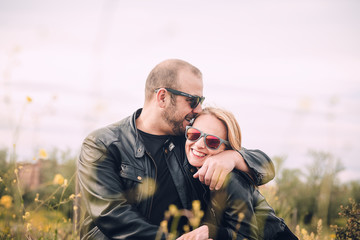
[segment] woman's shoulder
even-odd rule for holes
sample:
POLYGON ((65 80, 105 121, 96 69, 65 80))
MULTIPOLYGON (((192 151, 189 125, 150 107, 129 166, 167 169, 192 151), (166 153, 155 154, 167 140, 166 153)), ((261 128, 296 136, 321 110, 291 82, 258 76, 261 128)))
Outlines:
POLYGON ((229 179, 229 184, 233 184, 242 185, 243 187, 250 188, 253 190, 255 190, 255 184, 251 177, 246 173, 235 169, 230 173, 228 177, 229 179))

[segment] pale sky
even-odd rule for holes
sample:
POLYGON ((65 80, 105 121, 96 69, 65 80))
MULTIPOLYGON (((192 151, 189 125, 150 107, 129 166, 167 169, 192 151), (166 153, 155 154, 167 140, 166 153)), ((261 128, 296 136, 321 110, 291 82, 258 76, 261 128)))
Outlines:
POLYGON ((126 117, 142 106, 145 80, 151 69, 162 60, 170 58, 180 58, 193 64, 203 71, 205 103, 227 108, 235 114, 242 129, 244 147, 262 149, 271 157, 278 155, 287 156, 286 167, 303 168, 312 161, 307 152, 313 150, 330 152, 337 159, 341 159, 346 168, 340 175, 342 180, 360 179, 360 32, 360 1, 316 1, 247 1, 181 0, 171 1, 161 0, 151 1, 139 0, 117 1, 38 1, 0 0, 0 147, 11 147, 14 141, 15 128, 19 127, 19 135, 16 143, 20 160, 31 160, 40 148, 50 150, 54 147, 64 150, 68 148, 77 154, 83 139, 90 131, 126 117), (27 95, 34 100, 29 104, 25 104, 27 95))

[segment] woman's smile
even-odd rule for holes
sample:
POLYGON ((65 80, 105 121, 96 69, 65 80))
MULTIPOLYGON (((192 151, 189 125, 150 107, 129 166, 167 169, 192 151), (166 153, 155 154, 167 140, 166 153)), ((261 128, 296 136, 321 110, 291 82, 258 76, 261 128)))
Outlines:
POLYGON ((191 150, 192 154, 200 158, 202 158, 206 156, 207 154, 204 153, 197 150, 193 148, 191 148, 191 150))

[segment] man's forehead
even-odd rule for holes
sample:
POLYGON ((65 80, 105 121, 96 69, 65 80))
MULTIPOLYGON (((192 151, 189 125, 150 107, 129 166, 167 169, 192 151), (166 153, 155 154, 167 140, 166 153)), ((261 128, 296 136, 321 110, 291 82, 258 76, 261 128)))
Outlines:
POLYGON ((187 73, 184 72, 183 74, 179 74, 179 81, 178 83, 182 91, 186 92, 190 94, 202 96, 203 90, 203 82, 201 77, 191 72, 187 72, 187 73))

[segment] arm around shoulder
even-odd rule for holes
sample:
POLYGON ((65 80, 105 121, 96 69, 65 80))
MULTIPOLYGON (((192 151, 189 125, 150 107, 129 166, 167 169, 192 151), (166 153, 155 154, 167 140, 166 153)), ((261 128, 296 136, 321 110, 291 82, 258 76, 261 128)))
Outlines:
MULTIPOLYGON (((272 180, 275 176, 275 169, 272 160, 263 152, 259 150, 249 150, 245 148, 243 148, 239 151, 238 151, 244 160, 244 161, 250 170, 249 172, 254 180, 256 185, 261 185, 266 183, 272 180)), ((243 169, 235 168, 239 170, 244 171, 243 169)))

